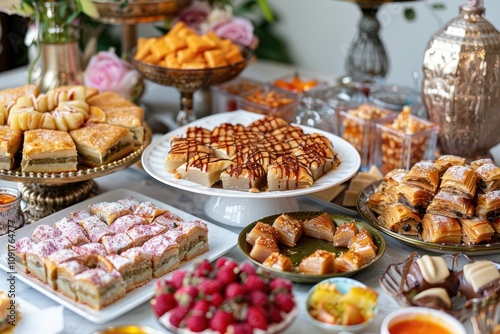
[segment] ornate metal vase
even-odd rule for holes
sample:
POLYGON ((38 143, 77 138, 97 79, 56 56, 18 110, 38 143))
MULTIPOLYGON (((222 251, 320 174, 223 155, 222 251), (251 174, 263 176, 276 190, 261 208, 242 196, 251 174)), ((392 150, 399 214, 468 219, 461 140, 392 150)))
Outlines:
POLYGON ((460 7, 460 14, 432 37, 424 56, 422 89, 423 99, 431 121, 440 125, 438 144, 442 154, 452 154, 462 156, 469 160, 490 156, 488 150, 500 142, 500 33, 483 17, 485 10, 481 1, 476 0, 460 7))

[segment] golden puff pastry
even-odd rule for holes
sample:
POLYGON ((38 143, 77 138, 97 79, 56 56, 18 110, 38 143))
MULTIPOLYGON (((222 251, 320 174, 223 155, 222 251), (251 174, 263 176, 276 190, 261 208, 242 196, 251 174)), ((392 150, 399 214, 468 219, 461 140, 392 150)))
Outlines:
POLYGON ((55 130, 36 129, 24 132, 24 144, 22 154, 21 168, 23 172, 50 172, 54 173, 61 172, 72 172, 77 170, 77 153, 75 144, 69 134, 65 132, 55 130))
POLYGON ((496 190, 482 195, 479 195, 475 212, 478 217, 484 219, 491 221, 495 221, 500 215, 500 190, 496 190))
POLYGON ((474 214, 474 206, 469 198, 465 196, 460 194, 454 193, 444 190, 440 190, 434 197, 432 201, 427 208, 427 213, 439 214, 454 218, 471 218, 474 214))
POLYGON ((23 131, 19 130, 13 130, 9 127, 3 124, 0 128, 0 169, 5 169, 10 170, 14 168, 15 162, 15 158, 21 147, 23 139, 23 131))
POLYGON ((454 166, 465 166, 465 158, 454 155, 441 155, 435 162, 435 164, 438 169, 440 175, 443 175, 449 167, 454 166))
POLYGON ((418 186, 431 194, 435 194, 440 180, 439 173, 438 169, 433 162, 429 161, 420 161, 411 167, 407 174, 403 177, 402 183, 418 186))
POLYGON ((495 191, 496 190, 500 190, 500 168, 494 164, 490 163, 487 163, 477 168, 475 172, 478 177, 478 184, 481 190, 485 192, 495 191))
POLYGON ((440 189, 455 193, 462 194, 468 198, 474 197, 476 190, 477 177, 473 169, 467 166, 450 166, 447 170, 442 177, 440 189))
POLYGON ((449 243, 458 244, 461 242, 462 234, 461 227, 457 219, 436 214, 426 213, 422 220, 422 239, 427 242, 440 243, 449 243))
POLYGON ((433 197, 431 194, 418 186, 411 185, 407 184, 402 184, 397 187, 399 194, 398 201, 409 206, 413 210, 419 213, 423 214, 433 197))
POLYGON ((464 243, 469 244, 477 244, 486 241, 490 241, 495 232, 491 224, 487 220, 481 219, 477 217, 474 217, 470 219, 459 219, 462 227, 462 239, 464 243))
POLYGON ((418 214, 411 210, 411 208, 404 204, 400 203, 393 203, 395 204, 388 205, 385 210, 379 217, 380 222, 392 231, 396 232, 403 235, 418 236, 420 235, 419 226, 421 222, 421 218, 418 214))

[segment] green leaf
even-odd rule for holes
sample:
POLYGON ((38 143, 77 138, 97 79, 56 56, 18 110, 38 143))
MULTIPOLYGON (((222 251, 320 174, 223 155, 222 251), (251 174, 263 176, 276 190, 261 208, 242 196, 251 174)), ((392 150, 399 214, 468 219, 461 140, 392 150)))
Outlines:
POLYGON ((100 18, 99 17, 99 13, 94 3, 89 0, 76 0, 78 1, 81 12, 90 17, 94 19, 100 18))
POLYGON ((414 21, 416 18, 416 13, 414 9, 412 8, 405 8, 404 10, 404 14, 405 18, 409 21, 414 21))
POLYGON ((256 0, 266 21, 271 22, 275 21, 274 20, 273 14, 271 9, 268 4, 267 0, 256 0))

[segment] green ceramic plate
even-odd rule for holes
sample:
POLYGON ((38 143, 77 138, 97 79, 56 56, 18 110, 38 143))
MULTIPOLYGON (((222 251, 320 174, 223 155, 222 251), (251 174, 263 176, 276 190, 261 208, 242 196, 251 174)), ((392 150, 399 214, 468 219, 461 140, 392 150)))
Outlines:
MULTIPOLYGON (((254 260, 250 257, 251 245, 246 242, 246 236, 257 223, 259 221, 271 225, 280 214, 269 216, 254 222, 245 227, 240 233, 238 239, 238 243, 239 247, 249 260, 259 266, 271 271, 277 275, 287 278, 293 282, 302 283, 315 283, 333 277, 349 277, 354 275, 358 272, 365 269, 373 264, 381 258, 385 251, 386 247, 385 239, 379 231, 366 223, 344 215, 329 213, 331 217, 335 222, 337 226, 345 223, 354 221, 359 229, 364 228, 369 231, 378 249, 376 259, 357 270, 348 272, 320 275, 308 275, 295 272, 286 272, 265 267, 260 263, 254 260)), ((302 259, 319 249, 323 249, 339 255, 349 249, 336 247, 330 242, 306 236, 302 236, 294 247, 288 247, 279 243, 280 252, 290 257, 294 268, 297 268, 302 259)), ((310 219, 324 212, 305 212, 292 212, 287 214, 298 219, 303 220, 310 219)))
POLYGON ((376 190, 381 181, 376 181, 359 193, 356 204, 358 211, 363 218, 369 222, 372 226, 386 234, 402 242, 414 247, 428 251, 445 254, 453 254, 461 252, 465 254, 474 255, 487 255, 500 253, 500 243, 498 242, 487 244, 468 245, 464 244, 450 244, 426 242, 421 239, 416 237, 406 236, 390 230, 379 221, 376 214, 366 205, 368 199, 376 190))

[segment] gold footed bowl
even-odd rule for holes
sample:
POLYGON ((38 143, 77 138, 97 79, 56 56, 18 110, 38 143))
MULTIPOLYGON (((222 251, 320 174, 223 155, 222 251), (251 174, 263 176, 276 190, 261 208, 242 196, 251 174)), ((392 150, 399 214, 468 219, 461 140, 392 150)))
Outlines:
POLYGON ((232 79, 239 75, 246 67, 253 54, 253 52, 247 47, 240 45, 240 47, 244 60, 226 66, 220 67, 201 69, 184 69, 168 68, 140 61, 134 58, 135 50, 130 55, 131 61, 139 72, 148 80, 162 85, 175 87, 180 93, 180 110, 177 115, 176 120, 179 125, 184 125, 196 119, 193 109, 193 93, 199 89, 204 88, 223 83, 232 79))

